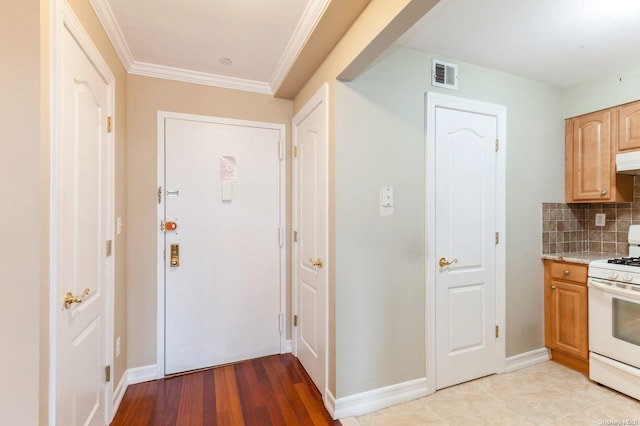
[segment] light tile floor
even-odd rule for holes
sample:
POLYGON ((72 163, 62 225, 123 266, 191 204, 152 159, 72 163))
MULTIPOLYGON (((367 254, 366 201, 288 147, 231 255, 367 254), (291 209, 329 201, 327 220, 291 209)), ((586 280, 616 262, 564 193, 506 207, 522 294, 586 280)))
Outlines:
POLYGON ((357 417, 352 417, 341 420, 344 426, 391 425, 395 426, 410 425, 507 425, 640 425, 640 402, 636 400, 591 382, 582 374, 549 361, 506 374, 494 375, 445 389, 423 398, 357 417))

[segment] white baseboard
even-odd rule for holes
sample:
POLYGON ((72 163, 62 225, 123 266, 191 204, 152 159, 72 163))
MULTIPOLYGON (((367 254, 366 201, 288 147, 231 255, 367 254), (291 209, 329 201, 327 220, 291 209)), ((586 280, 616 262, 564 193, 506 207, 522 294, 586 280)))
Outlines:
POLYGON ((426 378, 421 378, 397 384, 337 399, 328 391, 325 400, 325 405, 334 419, 357 416, 394 405, 410 401, 428 395, 428 391, 426 378))
POLYGON ((128 371, 125 371, 120 380, 114 391, 113 400, 113 410, 112 412, 114 416, 117 411, 126 391, 128 384, 128 371))
POLYGON ((535 350, 510 357, 506 358, 505 363, 505 372, 508 373, 540 363, 550 360, 549 352, 547 348, 541 348, 536 350, 535 350))
POLYGON ((292 351, 292 340, 286 340, 285 347, 285 352, 283 353, 291 353, 292 351))
POLYGON ((140 383, 157 379, 157 366, 154 364, 145 366, 133 368, 127 370, 128 379, 127 381, 128 385, 140 383))

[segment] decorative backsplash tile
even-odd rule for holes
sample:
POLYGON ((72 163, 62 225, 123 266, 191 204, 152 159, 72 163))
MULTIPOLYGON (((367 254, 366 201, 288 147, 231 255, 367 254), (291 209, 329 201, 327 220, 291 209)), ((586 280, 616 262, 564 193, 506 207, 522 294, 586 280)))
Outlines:
POLYGON ((616 203, 588 204, 542 203, 542 254, 566 252, 584 251, 614 253, 622 255, 628 255, 628 231, 631 224, 640 224, 640 179, 634 179, 634 199, 632 203, 616 203), (605 227, 595 226, 595 218, 598 213, 604 213, 606 216, 605 227))

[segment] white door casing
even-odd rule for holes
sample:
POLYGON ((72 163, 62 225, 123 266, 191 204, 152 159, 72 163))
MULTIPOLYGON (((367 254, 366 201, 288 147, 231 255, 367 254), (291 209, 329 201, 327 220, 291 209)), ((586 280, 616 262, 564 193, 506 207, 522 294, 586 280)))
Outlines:
POLYGON ((113 229, 114 213, 114 128, 108 129, 107 117, 113 117, 115 92, 113 75, 68 5, 56 2, 52 9, 56 23, 53 27, 53 71, 52 97, 51 227, 50 247, 51 259, 51 359, 49 409, 49 424, 68 424, 103 425, 111 422, 113 383, 106 380, 106 367, 112 363, 114 259, 113 229), (81 298, 81 302, 64 306, 66 292, 81 298))
POLYGON ((430 391, 498 372, 504 371, 504 248, 505 226, 504 221, 505 187, 506 107, 430 93, 427 96, 427 198, 427 292, 427 383, 430 391), (442 258, 453 263, 441 267, 438 262, 442 258), (496 325, 501 331, 496 339, 496 325))
POLYGON ((326 400, 327 367, 328 293, 328 219, 327 202, 328 186, 327 182, 328 136, 328 86, 326 83, 293 118, 294 164, 294 232, 297 236, 293 251, 293 287, 294 313, 299 320, 293 329, 293 351, 326 400))
POLYGON ((162 375, 183 372, 283 352, 285 347, 285 209, 284 155, 285 125, 262 123, 185 114, 159 112, 158 116, 159 162, 164 164, 163 176, 159 176, 160 195, 158 228, 161 251, 158 258, 162 268, 159 293, 164 293, 163 317, 164 349, 164 369, 162 375), (179 244, 180 266, 171 266, 172 244, 179 244), (177 223, 177 229, 163 231, 160 227, 162 221, 177 223), (223 187, 230 191, 225 195, 223 187))

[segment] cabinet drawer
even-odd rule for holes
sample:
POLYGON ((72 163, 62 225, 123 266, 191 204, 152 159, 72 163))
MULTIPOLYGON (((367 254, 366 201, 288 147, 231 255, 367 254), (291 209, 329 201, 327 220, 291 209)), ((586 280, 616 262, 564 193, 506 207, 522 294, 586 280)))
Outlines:
POLYGON ((564 263, 556 262, 552 262, 550 270, 552 278, 576 282, 585 285, 587 281, 587 273, 588 267, 587 265, 564 263))

